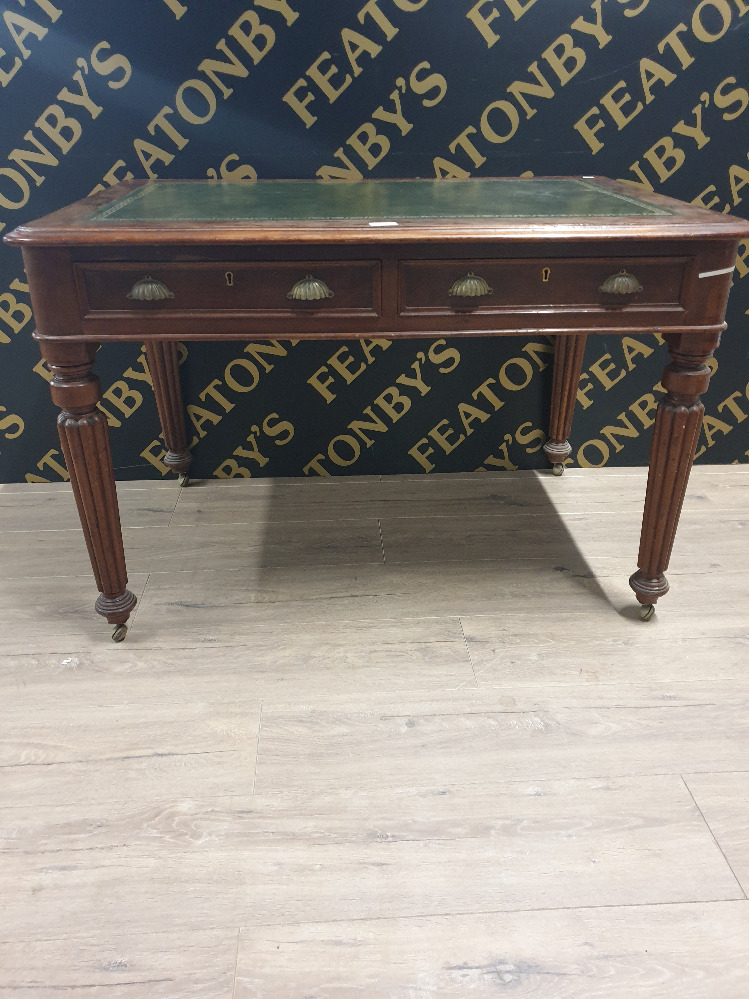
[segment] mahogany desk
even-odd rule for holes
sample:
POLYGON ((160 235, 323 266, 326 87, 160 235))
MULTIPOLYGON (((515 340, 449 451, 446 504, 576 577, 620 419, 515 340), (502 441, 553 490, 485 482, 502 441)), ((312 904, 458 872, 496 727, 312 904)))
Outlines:
POLYGON ((504 179, 454 181, 262 182, 244 185, 186 181, 128 182, 12 231, 5 241, 22 247, 42 353, 52 372, 51 397, 62 410, 57 424, 98 588, 96 610, 115 626, 113 638, 121 641, 136 598, 128 589, 120 523, 105 416, 96 407, 101 387, 91 369, 98 344, 110 340, 144 341, 172 470, 185 476, 189 463, 177 370, 176 340, 523 335, 553 335, 556 342, 549 437, 544 449, 557 474, 571 450, 568 439, 587 333, 635 334, 658 330, 671 353, 655 423, 637 572, 629 579, 646 620, 669 587, 665 576, 703 414, 700 397, 710 381, 706 362, 719 343, 738 240, 749 235, 749 223, 599 178, 504 179))

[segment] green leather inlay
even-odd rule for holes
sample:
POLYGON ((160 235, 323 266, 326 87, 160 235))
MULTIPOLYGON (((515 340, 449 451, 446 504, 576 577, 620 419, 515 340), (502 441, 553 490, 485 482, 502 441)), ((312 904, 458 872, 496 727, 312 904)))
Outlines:
POLYGON ((632 197, 618 194, 589 181, 574 179, 521 179, 510 178, 455 181, 378 181, 344 182, 300 181, 264 181, 257 183, 186 182, 156 181, 92 213, 92 222, 245 221, 249 222, 346 220, 389 221, 435 219, 652 216, 673 214, 632 197))

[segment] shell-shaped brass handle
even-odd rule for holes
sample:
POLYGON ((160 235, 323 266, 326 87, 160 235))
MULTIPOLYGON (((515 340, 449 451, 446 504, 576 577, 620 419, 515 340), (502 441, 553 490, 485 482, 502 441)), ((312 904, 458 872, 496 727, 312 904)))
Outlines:
POLYGON ((138 301, 153 301, 169 299, 173 299, 175 296, 164 283, 148 275, 135 282, 126 298, 138 301))
POLYGON ((287 298, 291 300, 304 301, 315 301, 334 297, 334 293, 328 287, 325 282, 308 274, 305 278, 295 283, 292 288, 287 294, 287 298))
POLYGON ((452 286, 448 294, 454 297, 469 298, 480 297, 492 294, 492 289, 484 279, 470 271, 466 276, 456 281, 452 286))
POLYGON ((638 279, 633 275, 623 269, 607 278, 599 288, 600 292, 607 294, 627 295, 642 292, 643 288, 638 279))

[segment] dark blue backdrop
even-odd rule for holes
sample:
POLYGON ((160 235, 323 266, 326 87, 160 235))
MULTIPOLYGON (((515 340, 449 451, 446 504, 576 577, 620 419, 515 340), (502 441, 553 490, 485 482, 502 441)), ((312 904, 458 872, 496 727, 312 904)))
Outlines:
MULTIPOLYGON (((2 125, 0 221, 5 231, 129 174, 138 177, 311 178, 334 168, 368 177, 480 176, 532 174, 609 175, 682 199, 744 215, 749 204, 749 0, 391 0, 287 0, 97 0, 3 0, 0 25, 2 125)), ((413 447, 443 421, 463 433, 458 407, 489 377, 501 383, 503 408, 473 422, 458 448, 430 456, 435 471, 544 467, 540 449, 551 370, 545 341, 529 351, 524 339, 463 340, 449 364, 423 361, 429 394, 412 393, 410 410, 357 452, 339 438, 378 401, 424 350, 438 358, 441 344, 347 345, 362 373, 349 384, 339 377, 333 402, 315 388, 315 376, 341 345, 302 344, 253 357, 240 344, 190 345, 182 368, 191 429, 195 429, 195 475, 278 475, 424 472, 413 447)), ((0 256, 0 481, 55 481, 64 477, 44 369, 39 364, 19 253, 4 246, 0 256)), ((653 399, 665 353, 651 336, 630 341, 595 336, 589 339, 574 432, 573 460, 584 465, 646 463, 653 399), (630 430, 626 438, 606 431, 611 426, 630 430)), ((698 460, 724 464, 749 458, 749 337, 749 245, 741 247, 724 340, 710 392, 698 460)), ((153 397, 138 345, 105 346, 97 362, 119 478, 161 477, 164 473, 153 397)))

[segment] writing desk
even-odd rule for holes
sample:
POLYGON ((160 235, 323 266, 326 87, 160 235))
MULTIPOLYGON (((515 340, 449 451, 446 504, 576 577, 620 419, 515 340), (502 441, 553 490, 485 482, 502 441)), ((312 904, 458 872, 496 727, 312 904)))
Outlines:
POLYGON ((629 579, 645 619, 669 588, 665 576, 703 414, 700 396, 709 384, 708 360, 719 343, 738 240, 749 235, 749 223, 599 178, 508 178, 457 181, 265 182, 244 185, 186 181, 126 182, 13 231, 5 241, 22 246, 41 351, 52 373, 51 394, 61 411, 57 424, 99 592, 95 607, 122 640, 136 598, 129 590, 105 415, 96 408, 101 389, 91 367, 101 341, 132 340, 144 342, 168 452, 165 463, 184 477, 189 463, 177 370, 176 340, 394 338, 551 334, 556 342, 549 438, 543 449, 558 474, 571 450, 568 440, 587 334, 598 332, 626 335, 658 330, 670 352, 655 424, 637 572, 629 579))

